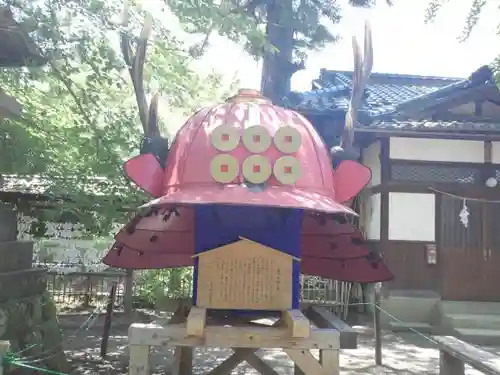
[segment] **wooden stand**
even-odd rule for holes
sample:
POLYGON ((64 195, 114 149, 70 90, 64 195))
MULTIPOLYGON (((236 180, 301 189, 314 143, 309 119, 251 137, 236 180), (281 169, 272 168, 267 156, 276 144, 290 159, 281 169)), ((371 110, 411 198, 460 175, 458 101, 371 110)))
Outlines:
POLYGON ((180 308, 168 323, 132 324, 129 329, 129 344, 130 352, 129 375, 148 375, 150 370, 149 355, 151 346, 175 347, 175 360, 173 365, 172 374, 181 375, 192 375, 193 347, 202 347, 231 348, 235 353, 218 366, 207 373, 209 375, 221 375, 228 374, 244 360, 263 375, 274 375, 278 373, 255 354, 260 349, 270 349, 281 348, 295 364, 296 373, 308 375, 331 375, 339 373, 339 348, 356 348, 357 335, 350 327, 323 308, 311 307, 304 314, 299 310, 288 310, 275 317, 275 323, 271 325, 256 322, 257 317, 247 318, 217 311, 208 311, 202 308, 194 307, 190 309, 180 308), (311 354, 310 349, 320 349, 320 362, 311 354))

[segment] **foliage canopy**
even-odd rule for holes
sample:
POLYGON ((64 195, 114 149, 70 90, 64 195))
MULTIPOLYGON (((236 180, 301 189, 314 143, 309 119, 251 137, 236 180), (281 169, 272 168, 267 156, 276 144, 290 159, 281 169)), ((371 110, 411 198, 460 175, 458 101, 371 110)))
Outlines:
MULTIPOLYGON (((0 172, 5 174, 42 175, 47 185, 44 191, 54 197, 65 196, 69 201, 63 205, 65 218, 73 216, 97 233, 108 231, 112 222, 124 217, 123 206, 135 207, 147 197, 127 182, 122 173, 122 163, 137 151, 141 136, 138 114, 132 89, 118 46, 118 20, 123 3, 115 0, 44 0, 35 2, 27 1, 8 2, 17 19, 33 26, 31 35, 49 62, 44 68, 3 69, 0 73, 1 87, 23 104, 22 118, 0 121, 1 147, 0 172)), ((184 47, 161 22, 155 21, 153 41, 150 45, 146 67, 146 91, 152 86, 160 91, 166 107, 183 109, 186 115, 205 102, 211 102, 226 94, 217 75, 199 76, 190 68, 192 59, 184 47)), ((144 13, 137 9, 132 14, 130 33, 138 34, 144 13)), ((61 204, 58 209, 42 211, 46 219, 56 219, 61 216, 61 204)), ((162 130, 167 133, 169 125, 167 118, 162 130)))

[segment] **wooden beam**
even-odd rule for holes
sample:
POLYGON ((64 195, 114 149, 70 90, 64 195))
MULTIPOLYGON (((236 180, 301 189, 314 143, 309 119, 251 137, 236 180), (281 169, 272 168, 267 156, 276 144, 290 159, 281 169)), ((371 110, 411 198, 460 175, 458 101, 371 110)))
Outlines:
MULTIPOLYGON (((193 347, 176 347, 174 350, 174 360, 172 366, 172 375, 192 375, 193 361, 193 347)), ((180 303, 174 313, 168 321, 167 323, 168 325, 185 323, 188 315, 190 311, 188 306, 184 304, 180 303)))
POLYGON ((235 349, 233 355, 228 358, 218 366, 206 374, 209 375, 229 375, 241 362, 245 361, 257 370, 260 374, 265 375, 277 375, 279 374, 275 371, 266 363, 259 357, 254 353, 259 349, 255 348, 241 348, 239 349, 235 349))
POLYGON ((439 375, 465 375, 465 367, 464 362, 450 354, 444 351, 440 351, 439 360, 440 358, 439 365, 439 375))
POLYGON ((357 340, 358 334, 355 330, 342 320, 326 309, 327 308, 316 306, 310 306, 306 311, 306 315, 318 328, 335 329, 339 331, 340 339, 340 349, 357 349, 357 340))
POLYGON ((235 349, 234 353, 215 368, 210 371, 207 375, 223 375, 230 374, 241 362, 246 361, 246 359, 255 353, 259 349, 255 348, 250 349, 248 348, 243 348, 239 349, 235 349))
POLYGON ((187 346, 233 348, 287 348, 308 349, 312 348, 321 349, 340 349, 339 331, 332 329, 320 329, 312 328, 309 338, 290 338, 288 328, 242 327, 206 326, 204 337, 186 336, 186 324, 177 324, 162 326, 152 323, 148 324, 134 323, 129 328, 129 345, 163 346, 187 346))
POLYGON ((297 366, 302 370, 304 374, 319 375, 330 375, 334 374, 329 369, 322 367, 320 363, 316 360, 308 350, 288 349, 284 349, 284 351, 297 366))
POLYGON ((464 363, 483 373, 490 375, 500 375, 500 357, 465 342, 453 336, 434 336, 433 339, 437 344, 440 351, 440 375, 464 375, 464 363))
POLYGON ((364 129, 356 129, 356 133, 369 134, 373 134, 378 136, 395 137, 420 138, 446 139, 469 140, 475 140, 482 141, 487 140, 496 141, 500 141, 500 127, 498 131, 486 131, 482 134, 478 134, 478 130, 465 131, 459 132, 451 130, 447 131, 439 130, 441 131, 430 131, 408 130, 394 130, 388 129, 366 128, 364 129))
POLYGON ((203 337, 206 321, 206 309, 199 307, 191 307, 186 322, 186 330, 188 336, 196 336, 203 337))
MULTIPOLYGON (((228 374, 242 362, 245 361, 253 367, 259 372, 264 375, 277 375, 277 373, 272 369, 259 357, 254 353, 260 348, 233 348, 234 352, 231 356, 224 361, 218 366, 206 375, 223 375, 228 374)), ((266 325, 269 327, 275 327, 280 325, 281 320, 277 320, 271 325, 266 325)))
POLYGON ((189 347, 176 347, 174 351, 174 361, 172 367, 172 375, 192 375, 193 371, 193 349, 195 348, 189 347))
POLYGON ((246 358, 247 363, 251 365, 256 371, 262 375, 280 375, 259 357, 254 353, 254 354, 246 358))
POLYGON ((305 338, 309 337, 311 325, 309 320, 300 310, 296 309, 291 309, 283 312, 283 320, 285 324, 289 329, 292 337, 299 338, 305 338))
POLYGON ((491 164, 492 162, 492 141, 490 140, 485 140, 484 145, 484 162, 487 164, 491 164))
POLYGON ((414 100, 402 103, 395 108, 399 113, 403 113, 412 117, 427 117, 431 114, 439 110, 441 111, 455 107, 459 105, 465 104, 474 100, 485 100, 489 95, 498 93, 498 90, 494 84, 486 84, 466 89, 463 89, 459 92, 450 93, 446 96, 436 96, 432 99, 427 96, 421 99, 414 99, 414 100))
MULTIPOLYGON (((496 118, 492 116, 479 115, 469 114, 459 114, 447 112, 437 113, 434 121, 439 122, 439 121, 450 122, 460 121, 461 122, 477 122, 484 123, 497 124, 496 118)), ((498 104, 492 102, 492 105, 498 106, 498 104)))

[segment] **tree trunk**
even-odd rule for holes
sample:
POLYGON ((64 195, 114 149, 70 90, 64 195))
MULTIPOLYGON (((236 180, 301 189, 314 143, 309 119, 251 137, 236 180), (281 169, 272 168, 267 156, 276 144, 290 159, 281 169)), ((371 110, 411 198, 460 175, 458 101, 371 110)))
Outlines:
POLYGON ((292 63, 294 30, 290 25, 291 18, 293 17, 292 0, 275 0, 270 2, 267 8, 267 23, 266 32, 269 43, 273 46, 272 50, 266 50, 263 59, 263 63, 261 85, 261 90, 263 95, 271 100, 275 104, 280 104, 285 96, 290 92, 291 86, 291 77, 297 70, 296 65, 292 63))

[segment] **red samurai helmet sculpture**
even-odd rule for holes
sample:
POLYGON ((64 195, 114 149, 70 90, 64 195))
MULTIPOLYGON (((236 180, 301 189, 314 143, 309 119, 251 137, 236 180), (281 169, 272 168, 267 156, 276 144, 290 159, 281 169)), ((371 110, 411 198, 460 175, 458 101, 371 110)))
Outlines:
POLYGON ((167 140, 159 136, 156 120, 157 98, 155 94, 148 110, 142 89, 142 71, 150 23, 144 27, 133 57, 125 35, 122 35, 122 48, 133 79, 145 132, 141 155, 125 163, 125 172, 129 178, 155 198, 141 207, 140 213, 115 236, 115 243, 103 260, 112 267, 142 269, 193 266, 193 254, 237 240, 240 235, 301 257, 300 272, 344 281, 373 282, 389 280, 393 276, 377 255, 369 251, 359 230, 349 222, 357 214, 344 203, 356 196, 372 177, 369 168, 349 158, 356 112, 371 69, 371 40, 368 27, 365 42, 365 61, 361 60, 360 48, 354 43, 355 60, 354 87, 342 145, 331 151, 337 168, 333 168, 332 156, 313 126, 300 113, 274 105, 254 90, 243 90, 223 103, 197 111, 181 128, 169 149, 167 140))

